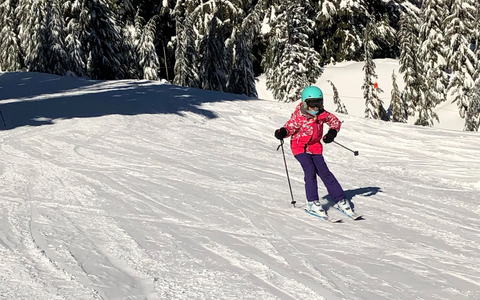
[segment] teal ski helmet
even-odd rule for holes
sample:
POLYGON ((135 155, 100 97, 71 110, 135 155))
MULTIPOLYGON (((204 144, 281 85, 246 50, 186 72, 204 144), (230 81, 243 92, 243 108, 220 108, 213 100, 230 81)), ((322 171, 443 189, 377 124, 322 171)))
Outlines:
POLYGON ((308 99, 321 99, 323 102, 323 93, 320 88, 319 88, 315 86, 307 86, 302 92, 302 102, 304 102, 308 99))

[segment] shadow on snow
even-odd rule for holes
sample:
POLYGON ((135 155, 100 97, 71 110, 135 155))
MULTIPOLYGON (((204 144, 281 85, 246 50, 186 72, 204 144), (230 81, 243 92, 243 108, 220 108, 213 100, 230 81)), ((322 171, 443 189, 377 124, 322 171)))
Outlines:
POLYGON ((54 124, 54 120, 76 118, 86 118, 117 114, 122 115, 153 114, 181 114, 187 111, 204 116, 209 119, 218 117, 214 112, 200 107, 203 103, 240 100, 256 100, 247 96, 189 88, 143 80, 94 81, 82 78, 57 76, 57 75, 30 72, 9 72, 0 74, 0 108, 3 114, 7 126, 0 125, 0 130, 11 129, 23 126, 36 126, 54 124))
MULTIPOLYGON (((350 202, 353 209, 355 206, 353 199, 355 196, 360 195, 364 197, 369 197, 375 195, 380 192, 382 192, 381 188, 379 187, 363 187, 365 188, 360 188, 348 190, 345 190, 346 198, 351 201, 350 202)), ((329 195, 324 196, 322 199, 325 199, 329 202, 323 206, 324 209, 327 210, 332 206, 335 204, 329 195)))

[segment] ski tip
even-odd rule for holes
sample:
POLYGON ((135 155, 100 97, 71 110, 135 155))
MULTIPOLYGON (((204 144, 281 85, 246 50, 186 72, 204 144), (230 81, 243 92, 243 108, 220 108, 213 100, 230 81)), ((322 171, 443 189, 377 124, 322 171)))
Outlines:
POLYGON ((352 211, 352 214, 349 214, 343 211, 338 208, 336 208, 338 211, 342 213, 348 217, 353 220, 365 220, 362 215, 359 215, 352 211))
POLYGON ((331 218, 328 216, 324 216, 317 214, 316 213, 305 208, 305 212, 313 216, 319 217, 319 218, 329 222, 332 223, 343 223, 343 220, 341 219, 335 219, 331 218))
POLYGON ((341 219, 334 219, 328 216, 325 216, 317 214, 316 213, 309 210, 305 208, 304 211, 307 212, 307 213, 322 219, 326 221, 328 221, 332 223, 341 223, 344 221, 341 219))

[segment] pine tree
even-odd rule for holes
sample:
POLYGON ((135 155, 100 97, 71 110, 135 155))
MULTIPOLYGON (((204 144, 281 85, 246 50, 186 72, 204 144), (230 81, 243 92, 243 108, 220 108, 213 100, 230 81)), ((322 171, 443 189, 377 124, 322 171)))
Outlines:
POLYGON ((432 97, 428 97, 429 94, 427 90, 427 92, 422 95, 421 95, 419 103, 417 105, 418 118, 415 122, 414 125, 425 126, 432 126, 434 125, 433 120, 439 121, 438 115, 435 113, 434 109, 436 105, 432 97))
POLYGON ((393 70, 392 75, 392 86, 391 95, 392 117, 392 122, 399 122, 406 123, 407 119, 407 109, 406 105, 401 96, 399 88, 397 82, 397 77, 394 70, 393 70))
POLYGON ((405 13, 412 16, 418 16, 421 6, 423 0, 401 0, 396 3, 399 5, 400 13, 405 13))
POLYGON ((333 101, 335 105, 336 103, 337 108, 336 108, 335 112, 349 115, 346 107, 341 100, 339 96, 338 90, 334 84, 329 80, 327 80, 330 84, 332 87, 334 95, 333 96, 333 101))
POLYGON ((46 0, 39 0, 35 1, 29 0, 20 0, 16 12, 17 19, 19 20, 19 41, 24 54, 24 64, 26 67, 27 71, 46 73, 48 67, 47 48, 48 50, 47 39, 47 22, 45 12, 46 14, 46 0))
MULTIPOLYGON (((174 17, 176 23, 177 29, 178 31, 178 25, 184 24, 185 19, 188 17, 192 17, 192 13, 195 9, 197 7, 200 5, 200 2, 196 0, 177 0, 174 8, 172 12, 172 16, 174 17)), ((194 21, 192 19, 191 21, 192 23, 194 21)))
POLYGON ((152 80, 158 80, 159 61, 158 56, 156 52, 154 42, 156 30, 155 17, 153 17, 145 26, 141 33, 141 38, 139 42, 137 47, 137 51, 139 59, 139 65, 141 69, 141 73, 143 74, 143 79, 152 80))
POLYGON ((235 43, 234 62, 233 69, 229 77, 228 92, 239 94, 244 94, 251 97, 257 97, 257 94, 255 78, 253 67, 252 45, 254 36, 260 31, 258 14, 255 10, 245 18, 238 32, 235 36, 235 43))
POLYGON ((175 76, 173 82, 174 84, 189 87, 200 87, 200 80, 197 60, 198 62, 198 54, 196 50, 194 41, 195 41, 191 18, 188 15, 183 22, 177 21, 177 35, 175 40, 176 44, 175 55, 175 65, 174 70, 175 76))
POLYGON ((403 74, 403 78, 405 85, 402 97, 408 108, 407 112, 409 116, 414 116, 418 106, 424 96, 423 90, 425 89, 423 74, 423 69, 418 58, 419 41, 418 36, 419 18, 417 14, 419 11, 411 10, 407 13, 402 13, 399 23, 400 28, 397 36, 400 49, 399 70, 403 74))
POLYGON ((464 131, 479 131, 480 123, 480 2, 476 1, 475 6, 475 20, 473 30, 473 38, 475 46, 475 54, 477 63, 476 67, 476 71, 474 74, 475 83, 473 87, 468 94, 468 106, 465 113, 465 122, 464 131))
POLYGON ((365 75, 364 79, 364 83, 362 86, 362 90, 364 91, 365 107, 365 118, 381 119, 385 121, 389 121, 389 117, 383 106, 383 101, 379 98, 378 93, 384 92, 379 88, 375 87, 376 80, 378 77, 375 71, 376 66, 372 58, 373 51, 375 50, 376 46, 371 40, 371 35, 373 32, 373 24, 369 24, 366 29, 364 33, 364 39, 363 43, 364 45, 365 63, 363 70, 365 75))
POLYGON ((17 71, 23 67, 22 52, 21 54, 20 42, 18 38, 18 26, 14 11, 17 5, 17 0, 0 0, 0 70, 7 71, 17 71))
POLYGON ((337 61, 341 61, 346 58, 346 53, 343 52, 346 41, 350 35, 343 31, 346 26, 336 26, 339 22, 339 9, 336 1, 324 0, 317 3, 315 22, 316 48, 321 55, 323 64, 326 64, 337 61))
POLYGON ((227 77, 229 69, 229 61, 225 59, 226 51, 224 42, 225 40, 225 31, 217 24, 220 22, 219 17, 221 12, 217 11, 214 15, 210 23, 210 29, 207 35, 203 37, 200 43, 199 50, 201 57, 199 72, 202 76, 200 78, 200 87, 203 89, 217 91, 226 91, 227 77))
POLYGON ((197 56, 198 56, 195 45, 195 35, 193 21, 191 15, 196 5, 195 1, 189 0, 177 0, 172 15, 175 21, 176 34, 171 43, 174 47, 175 53, 174 78, 173 83, 177 85, 192 87, 199 87, 198 65, 196 63, 198 60, 197 56))
POLYGON ((445 36, 446 40, 450 41, 448 55, 448 68, 451 72, 451 76, 448 88, 452 93, 454 100, 458 105, 460 116, 465 119, 465 113, 469 106, 469 99, 468 95, 474 84, 475 79, 474 77, 477 70, 478 62, 477 58, 471 46, 472 41, 475 39, 475 11, 475 0, 452 0, 452 3, 449 14, 445 19, 445 36))
POLYGON ((88 35, 84 41, 85 45, 85 52, 87 56, 87 73, 90 78, 95 79, 124 79, 125 71, 121 63, 126 60, 122 56, 121 36, 115 22, 106 0, 84 0, 80 19, 86 23, 89 31, 88 35))
POLYGON ((363 2, 344 1, 342 7, 337 0, 337 16, 332 29, 333 33, 325 41, 326 49, 330 52, 330 56, 336 61, 351 60, 360 60, 362 53, 362 32, 365 25, 364 19, 368 12, 363 2))
POLYGON ((243 1, 235 0, 211 0, 205 1, 184 1, 180 8, 177 3, 175 14, 175 18, 181 17, 182 10, 185 10, 183 17, 187 16, 191 17, 194 36, 194 41, 195 49, 198 54, 194 59, 193 64, 198 67, 199 80, 200 88, 221 91, 226 91, 226 87, 228 80, 233 68, 234 61, 235 31, 234 29, 239 27, 244 16, 241 7, 243 1))
POLYGON ((89 34, 88 25, 87 21, 80 18, 85 14, 81 14, 82 8, 82 0, 66 0, 63 5, 65 14, 65 32, 66 36, 65 41, 65 46, 67 54, 69 58, 68 64, 68 68, 72 75, 80 76, 82 77, 87 75, 86 64, 87 59, 85 51, 83 47, 83 42, 89 34))
POLYGON ((175 61, 175 53, 174 44, 170 42, 176 35, 175 28, 176 30, 176 24, 173 12, 176 4, 176 0, 166 0, 164 1, 150 1, 154 5, 154 9, 156 20, 156 33, 154 41, 158 55, 159 63, 159 76, 166 79, 171 82, 173 81, 173 69, 175 61))
POLYGON ((308 13, 305 6, 298 0, 287 2, 283 2, 275 9, 279 13, 271 24, 271 31, 269 40, 269 44, 262 62, 263 67, 266 71, 266 84, 268 89, 272 91, 275 99, 285 102, 292 102, 299 99, 303 88, 315 82, 323 73, 323 69, 320 64, 320 55, 315 51, 311 45, 311 41, 313 20, 308 18, 308 13))
POLYGON ((371 33, 372 42, 376 45, 375 49, 376 53, 383 55, 387 53, 391 55, 397 55, 395 43, 395 32, 394 23, 397 19, 398 9, 393 1, 363 0, 365 1, 340 1, 325 0, 318 1, 316 33, 316 49, 322 54, 323 62, 350 60, 361 60, 364 54, 363 35, 368 23, 374 22, 376 30, 371 33))
POLYGON ((448 81, 448 77, 446 72, 445 45, 445 41, 443 33, 442 20, 445 14, 445 5, 444 0, 426 0, 422 2, 421 15, 423 22, 420 27, 420 38, 421 44, 420 51, 420 55, 422 63, 425 67, 425 86, 428 87, 425 91, 425 97, 428 99, 423 99, 420 103, 428 107, 421 107, 421 116, 416 124, 432 124, 427 126, 433 126, 433 120, 429 118, 439 118, 434 114, 429 113, 440 103, 446 100, 446 86, 448 81))
POLYGON ((373 1, 375 5, 366 5, 369 9, 369 15, 373 15, 376 17, 370 19, 375 20, 375 24, 373 28, 373 41, 377 47, 373 57, 398 57, 399 51, 396 42, 396 35, 397 29, 393 27, 394 25, 392 20, 397 21, 399 12, 390 7, 389 2, 379 1, 373 1))
POLYGON ((60 0, 49 0, 47 3, 46 12, 47 34, 47 72, 59 75, 65 75, 69 70, 69 59, 65 46, 65 32, 64 17, 60 6, 61 4, 60 0))
POLYGON ((134 0, 114 0, 112 6, 112 11, 113 11, 119 16, 119 20, 121 20, 124 26, 130 24, 131 24, 139 10, 138 8, 139 4, 138 1, 134 0))
POLYGON ((464 131, 479 131, 480 123, 480 79, 477 79, 475 84, 473 88, 468 95, 470 100, 469 105, 466 111, 466 118, 464 129, 464 131))
POLYGON ((477 61, 477 65, 475 74, 474 77, 477 81, 480 77, 480 1, 476 1, 475 6, 475 16, 476 14, 474 25, 475 23, 474 30, 474 35, 475 53, 477 61))
MULTIPOLYGON (((126 58, 129 58, 125 61, 126 69, 126 78, 130 78, 139 79, 143 78, 142 72, 139 61, 139 55, 137 51, 139 43, 141 38, 144 25, 144 20, 139 14, 138 9, 137 12, 132 19, 127 19, 129 18, 123 20, 123 26, 121 30, 122 39, 123 39, 122 47, 126 58)), ((126 15, 130 15, 130 11, 127 7, 125 12, 123 9, 117 8, 124 12, 126 15)), ((128 0, 125 5, 128 5, 128 0)))

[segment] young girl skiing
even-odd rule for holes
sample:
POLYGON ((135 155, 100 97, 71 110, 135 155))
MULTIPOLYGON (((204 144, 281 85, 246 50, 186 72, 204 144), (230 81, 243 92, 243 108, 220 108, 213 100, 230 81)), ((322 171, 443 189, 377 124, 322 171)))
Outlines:
POLYGON ((320 88, 313 86, 307 86, 302 93, 302 101, 296 108, 291 117, 282 128, 275 130, 275 137, 280 140, 291 136, 291 149, 295 158, 299 161, 304 172, 304 176, 307 204, 307 209, 321 215, 326 215, 326 214, 319 201, 317 181, 317 175, 321 178, 328 192, 335 203, 334 207, 342 211, 348 215, 352 215, 352 209, 341 186, 335 177, 328 168, 322 155, 323 149, 321 139, 325 143, 329 143, 333 142, 342 124, 337 117, 331 113, 324 110, 323 103, 323 94, 320 88), (323 124, 330 126, 327 134, 323 137, 323 124))

